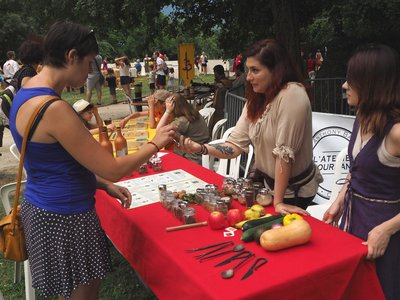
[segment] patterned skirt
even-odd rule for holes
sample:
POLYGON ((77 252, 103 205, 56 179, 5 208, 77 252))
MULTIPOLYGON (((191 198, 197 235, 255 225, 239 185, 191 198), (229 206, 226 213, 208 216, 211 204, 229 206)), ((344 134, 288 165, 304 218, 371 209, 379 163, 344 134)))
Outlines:
POLYGON ((104 278, 107 273, 111 271, 111 262, 106 237, 94 208, 88 212, 80 214, 66 215, 56 214, 32 205, 23 200, 21 214, 26 240, 29 260, 32 276, 32 283, 33 287, 40 290, 41 294, 45 297, 60 295, 67 299, 71 297, 72 291, 81 285, 86 284, 93 280, 104 278))

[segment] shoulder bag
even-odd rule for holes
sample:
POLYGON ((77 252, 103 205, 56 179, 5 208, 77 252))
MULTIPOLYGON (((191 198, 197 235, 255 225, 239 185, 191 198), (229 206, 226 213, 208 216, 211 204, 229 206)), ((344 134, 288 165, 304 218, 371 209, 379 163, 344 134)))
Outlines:
POLYGON ((20 156, 16 188, 13 207, 9 214, 4 217, 0 220, 0 252, 4 252, 4 258, 19 262, 23 261, 27 259, 27 254, 23 226, 20 213, 20 207, 18 203, 20 192, 23 164, 28 136, 31 132, 32 125, 42 111, 42 110, 47 108, 52 102, 59 99, 53 96, 49 96, 47 100, 46 100, 37 107, 31 116, 24 132, 20 156))

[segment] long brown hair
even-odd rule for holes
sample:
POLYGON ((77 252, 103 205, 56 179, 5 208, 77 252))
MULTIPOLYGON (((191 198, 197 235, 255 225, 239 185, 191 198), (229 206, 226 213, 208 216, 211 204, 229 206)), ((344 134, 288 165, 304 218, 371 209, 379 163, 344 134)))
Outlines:
POLYGON ((388 121, 399 121, 400 117, 400 65, 399 54, 394 50, 387 46, 380 44, 368 44, 357 49, 348 62, 347 77, 347 84, 358 94, 359 102, 357 106, 357 115, 363 134, 368 132, 381 135, 388 121))
POLYGON ((185 117, 190 121, 188 122, 193 122, 199 119, 200 114, 198 112, 192 105, 187 102, 183 95, 176 93, 173 94, 175 103, 174 113, 174 117, 186 116, 185 117))
POLYGON ((297 82, 301 83, 306 87, 305 81, 298 68, 294 63, 285 47, 274 39, 267 39, 256 42, 246 51, 246 57, 252 57, 268 68, 272 75, 272 81, 265 93, 255 93, 251 85, 247 80, 246 89, 246 95, 248 111, 247 116, 254 123, 263 113, 268 105, 288 82, 297 82))

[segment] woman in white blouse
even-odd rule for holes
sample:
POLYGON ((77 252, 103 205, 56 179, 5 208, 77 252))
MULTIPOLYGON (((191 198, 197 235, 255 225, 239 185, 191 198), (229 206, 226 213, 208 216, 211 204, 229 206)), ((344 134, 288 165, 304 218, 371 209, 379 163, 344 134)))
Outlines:
POLYGON ((316 194, 318 185, 323 179, 313 161, 312 148, 312 114, 309 96, 304 84, 304 79, 292 61, 286 49, 275 40, 267 39, 255 43, 246 53, 247 59, 246 64, 248 69, 246 95, 247 101, 240 118, 230 136, 225 143, 217 145, 203 145, 194 142, 189 138, 181 137, 181 142, 185 151, 211 155, 221 158, 234 158, 243 152, 247 152, 249 144, 254 145, 255 157, 254 165, 274 199, 273 204, 277 213, 299 213, 307 216, 306 209, 316 194))

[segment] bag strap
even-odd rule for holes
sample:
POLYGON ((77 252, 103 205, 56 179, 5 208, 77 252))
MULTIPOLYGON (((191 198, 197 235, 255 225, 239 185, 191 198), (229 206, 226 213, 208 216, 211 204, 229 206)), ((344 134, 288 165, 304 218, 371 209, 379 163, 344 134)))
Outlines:
POLYGON ((11 217, 11 228, 14 229, 17 212, 21 183, 23 164, 29 132, 34 121, 39 113, 46 104, 51 101, 55 100, 60 98, 54 98, 54 96, 48 96, 41 104, 36 107, 29 120, 27 126, 24 131, 23 139, 21 147, 19 166, 17 177, 17 182, 14 201, 14 204, 11 217))

